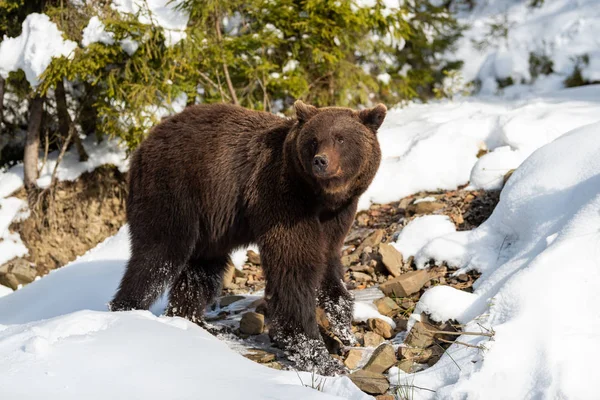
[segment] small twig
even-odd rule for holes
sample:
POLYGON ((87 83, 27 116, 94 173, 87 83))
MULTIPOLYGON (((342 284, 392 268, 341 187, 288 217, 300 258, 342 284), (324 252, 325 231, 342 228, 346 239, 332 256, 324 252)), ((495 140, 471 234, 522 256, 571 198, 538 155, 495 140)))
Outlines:
POLYGON ((224 94, 226 95, 228 99, 230 99, 228 95, 224 93, 223 92, 220 86, 216 83, 207 75, 200 71, 199 70, 199 75, 208 83, 214 87, 216 89, 220 91, 222 98, 224 94))
POLYGON ((480 350, 484 350, 485 349, 481 346, 473 345, 459 341, 451 341, 440 338, 438 338, 436 339, 445 343, 453 344, 457 344, 472 348, 476 348, 480 350))
POLYGON ((409 385, 396 385, 399 387, 404 387, 415 388, 421 390, 430 391, 428 392, 436 393, 436 391, 431 389, 418 386, 411 384, 409 385))
POLYGON ((39 171, 42 172, 47 162, 49 151, 49 138, 48 129, 46 126, 44 138, 45 142, 44 153, 43 161, 39 171))
POLYGON ((447 331, 431 330, 427 329, 428 332, 433 334, 450 335, 459 336, 463 335, 478 336, 493 337, 494 335, 493 333, 477 332, 451 332, 447 331))

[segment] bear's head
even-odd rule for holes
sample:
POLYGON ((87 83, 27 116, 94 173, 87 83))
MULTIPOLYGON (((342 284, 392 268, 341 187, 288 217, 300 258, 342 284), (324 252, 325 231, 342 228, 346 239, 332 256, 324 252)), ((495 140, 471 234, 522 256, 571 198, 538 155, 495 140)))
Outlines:
POLYGON ((347 108, 335 107, 317 108, 298 100, 294 105, 297 121, 291 138, 294 142, 297 164, 303 175, 327 197, 341 201, 362 194, 371 182, 380 164, 381 153, 377 137, 377 131, 383 122, 387 111, 384 105, 380 104, 373 108, 357 111, 347 108))

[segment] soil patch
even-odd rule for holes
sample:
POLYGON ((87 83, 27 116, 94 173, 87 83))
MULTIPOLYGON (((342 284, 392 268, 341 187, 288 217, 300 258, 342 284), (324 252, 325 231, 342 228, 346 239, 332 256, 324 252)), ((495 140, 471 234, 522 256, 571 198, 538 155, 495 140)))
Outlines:
MULTIPOLYGON (((34 263, 38 276, 43 276, 51 270, 61 267, 91 249, 108 237, 114 235, 125 222, 126 176, 115 167, 110 165, 105 165, 83 174, 75 181, 58 181, 52 206, 43 212, 32 213, 26 220, 11 224, 10 229, 19 233, 30 253, 22 259, 34 263)), ((15 196, 25 200, 25 192, 22 188, 15 196)))

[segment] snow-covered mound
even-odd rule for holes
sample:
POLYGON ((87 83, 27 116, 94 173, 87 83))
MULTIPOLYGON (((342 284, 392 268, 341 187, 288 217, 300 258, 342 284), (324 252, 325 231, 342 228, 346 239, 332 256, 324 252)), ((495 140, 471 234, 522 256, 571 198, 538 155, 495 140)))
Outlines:
POLYGON ((498 189, 502 186, 504 174, 515 168, 535 150, 571 130, 587 124, 600 121, 598 102, 600 98, 600 86, 592 85, 573 89, 561 90, 536 96, 527 94, 512 100, 496 98, 487 99, 476 97, 454 101, 436 102, 429 104, 414 104, 407 107, 390 110, 378 134, 382 150, 382 164, 371 186, 362 197, 358 207, 366 209, 371 202, 384 203, 395 201, 419 191, 452 190, 469 182, 476 187, 487 189, 498 189), (478 159, 477 155, 480 149, 494 150, 478 159))
MULTIPOLYGON (((476 0, 473 11, 466 11, 458 14, 459 21, 469 26, 457 46, 456 58, 464 61, 463 74, 467 81, 480 80, 482 93, 495 93, 498 89, 498 81, 505 81, 510 78, 517 86, 522 83, 533 84, 533 90, 538 91, 554 90, 562 86, 566 78, 571 75, 578 63, 583 80, 600 81, 600 50, 597 39, 600 35, 600 3, 596 0, 492 0, 486 1, 476 0), (532 6, 535 2, 539 6, 532 6), (587 56, 588 62, 584 61, 587 56)), ((509 86, 505 91, 510 92, 515 89, 509 86)))
POLYGON ((435 396, 429 391, 415 390, 420 398, 537 399, 597 399, 596 379, 592 379, 600 354, 598 339, 600 335, 600 246, 600 122, 575 130, 536 151, 514 173, 503 190, 499 204, 490 218, 477 229, 467 232, 456 232, 435 239, 422 249, 418 257, 443 261, 460 268, 459 272, 475 268, 483 273, 475 284, 473 295, 445 287, 435 287, 426 292, 418 304, 415 312, 427 311, 440 320, 455 318, 466 326, 464 331, 494 333, 493 337, 463 335, 457 340, 481 349, 454 344, 435 366, 410 378, 396 370, 390 377, 402 384, 407 380, 417 386, 436 390, 435 396))
MULTIPOLYGON (((117 398, 148 399, 266 399, 341 399, 364 400, 373 398, 359 391, 347 377, 317 378, 324 383, 323 392, 302 386, 313 382, 312 374, 273 370, 255 363, 232 351, 223 343, 199 327, 180 318, 157 317, 146 311, 119 313, 106 313, 106 304, 114 293, 129 255, 127 227, 76 261, 13 293, 0 298, 0 329, 0 393, 2 398, 97 399, 117 398)), ((152 310, 159 313, 164 307, 164 300, 152 310)))

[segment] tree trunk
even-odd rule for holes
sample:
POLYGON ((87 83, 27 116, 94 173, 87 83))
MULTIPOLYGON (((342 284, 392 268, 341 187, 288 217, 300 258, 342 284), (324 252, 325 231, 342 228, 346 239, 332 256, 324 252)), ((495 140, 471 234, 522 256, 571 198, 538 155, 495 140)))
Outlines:
POLYGON ((32 201, 31 193, 36 191, 36 180, 38 177, 38 161, 40 138, 40 134, 43 112, 44 98, 38 95, 34 95, 29 104, 29 116, 26 143, 24 151, 24 184, 28 194, 28 198, 32 201))
MULTIPOLYGON (((57 82, 55 93, 59 126, 59 131, 64 141, 69 136, 71 127, 73 123, 68 112, 65 89, 62 79, 57 82)), ((83 162, 87 161, 89 157, 76 131, 72 138, 79 154, 79 160, 83 162)))
MULTIPOLYGON (((223 64, 223 69, 225 77, 226 82, 230 93, 231 99, 235 105, 239 105, 239 102, 229 74, 228 64, 224 61, 223 64)), ((217 15, 216 18, 215 26, 218 44, 222 47, 222 40, 220 22, 220 15, 217 15)))

